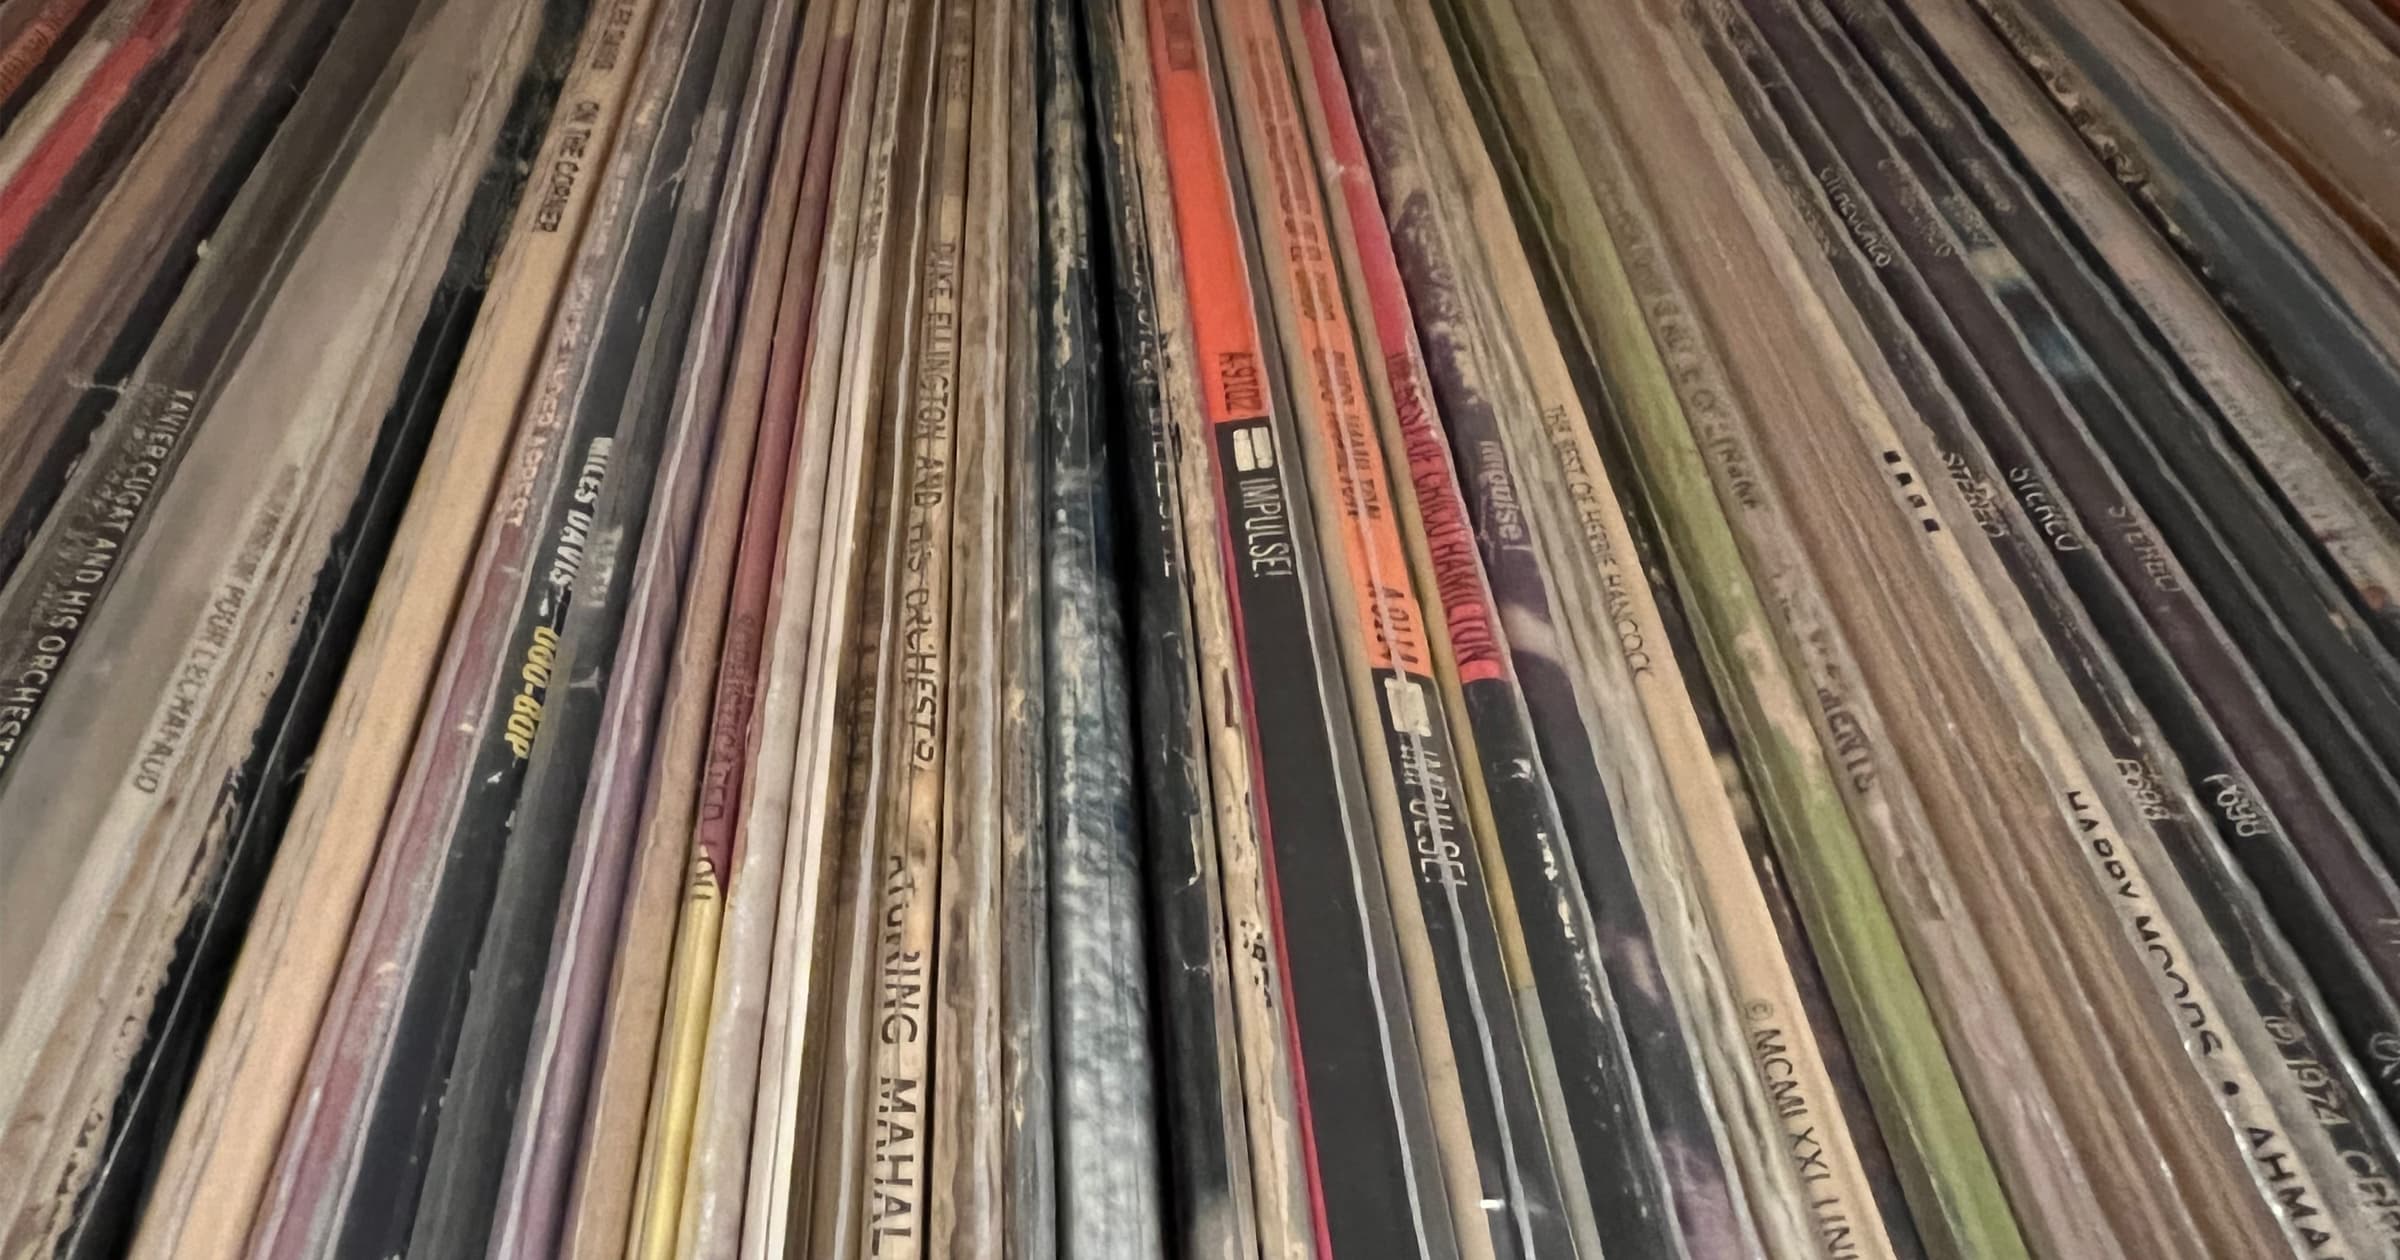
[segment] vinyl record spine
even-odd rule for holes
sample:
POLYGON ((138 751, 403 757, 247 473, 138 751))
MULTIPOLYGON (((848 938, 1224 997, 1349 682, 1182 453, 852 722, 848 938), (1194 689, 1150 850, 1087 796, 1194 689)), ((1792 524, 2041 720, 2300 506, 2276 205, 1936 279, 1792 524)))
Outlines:
POLYGON ((1167 1220, 1162 1191, 1148 974, 1127 961, 1140 957, 1145 926, 1130 687, 1118 590, 1118 524, 1109 483, 1111 452, 1126 428, 1101 387, 1104 354, 1093 239, 1099 232, 1091 175, 1092 129, 1075 6, 1066 0, 1043 0, 1038 9, 1043 301, 1049 329, 1041 366, 1041 406, 1047 422, 1044 499, 1049 810, 1052 1020, 1060 1252, 1066 1257, 1164 1256, 1167 1220))
MULTIPOLYGON (((1100 96, 1123 93, 1123 109, 1112 114, 1130 135, 1119 156, 1130 157, 1143 208, 1149 280, 1155 291, 1157 398, 1169 442, 1172 499, 1182 523, 1177 555, 1190 584, 1188 597, 1215 844, 1226 917, 1230 983, 1251 1189, 1261 1255, 1274 1258, 1313 1254, 1316 1234, 1295 1082, 1297 1047, 1288 1034, 1286 999, 1267 872, 1263 816, 1254 808, 1251 719, 1242 697, 1241 670, 1227 571, 1232 558, 1222 546, 1209 420, 1205 412, 1180 231, 1174 209, 1144 0, 1115 0, 1115 62, 1101 72, 1100 96)), ((1139 463, 1145 452, 1137 442, 1126 452, 1139 463)))
POLYGON ((973 1246, 996 1250, 1005 1231, 1006 1117, 1003 1106, 1001 876, 1004 823, 1003 605, 1009 408, 1016 304, 1009 286, 1011 224, 1032 213, 1010 200, 1011 133, 1030 120, 1016 114, 1008 87, 1019 45, 1020 5, 1005 0, 989 7, 977 29, 970 102, 966 215, 961 254, 957 507, 952 535, 960 544, 951 597, 954 704, 946 761, 934 978, 925 1236, 928 1253, 945 1256, 973 1246))
POLYGON ((1182 512, 1176 488, 1175 438, 1161 379, 1165 354, 1150 245, 1153 213, 1132 148, 1151 139, 1127 77, 1122 9, 1110 2, 1081 4, 1084 50, 1092 81, 1092 130, 1100 156, 1096 218, 1106 221, 1106 278, 1115 295, 1108 348, 1114 386, 1101 391, 1101 406, 1125 417, 1109 455, 1125 486, 1123 572, 1133 595, 1131 670, 1139 725, 1138 792, 1147 913, 1152 929, 1153 1008, 1164 1027, 1157 1072, 1171 1237, 1187 1255, 1227 1260, 1259 1254, 1226 919, 1204 726, 1182 512))
POLYGON ((952 710, 961 680, 953 674, 953 567, 974 545, 954 532, 961 470, 961 240, 967 228, 970 104, 979 14, 972 0, 947 0, 933 35, 933 94, 917 254, 906 263, 917 274, 911 307, 897 313, 915 326, 887 397, 888 425, 905 440, 897 470, 906 494, 895 515, 900 579, 885 650, 899 654, 884 702, 896 710, 889 751, 894 796, 869 884, 878 909, 872 946, 871 1040, 849 1052, 868 1057, 871 1093, 863 1120, 869 1164, 860 1189, 861 1255, 911 1257, 925 1254, 930 1164, 936 946, 952 710))

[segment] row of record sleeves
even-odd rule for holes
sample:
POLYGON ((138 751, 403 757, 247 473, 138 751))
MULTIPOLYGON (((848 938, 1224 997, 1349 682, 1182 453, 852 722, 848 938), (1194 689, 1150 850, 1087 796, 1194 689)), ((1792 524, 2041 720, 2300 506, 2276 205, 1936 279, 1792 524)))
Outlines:
POLYGON ((2400 0, 0 0, 0 1256, 10 1260, 1177 1258, 1973 1260, 2400 1255, 2400 0))

